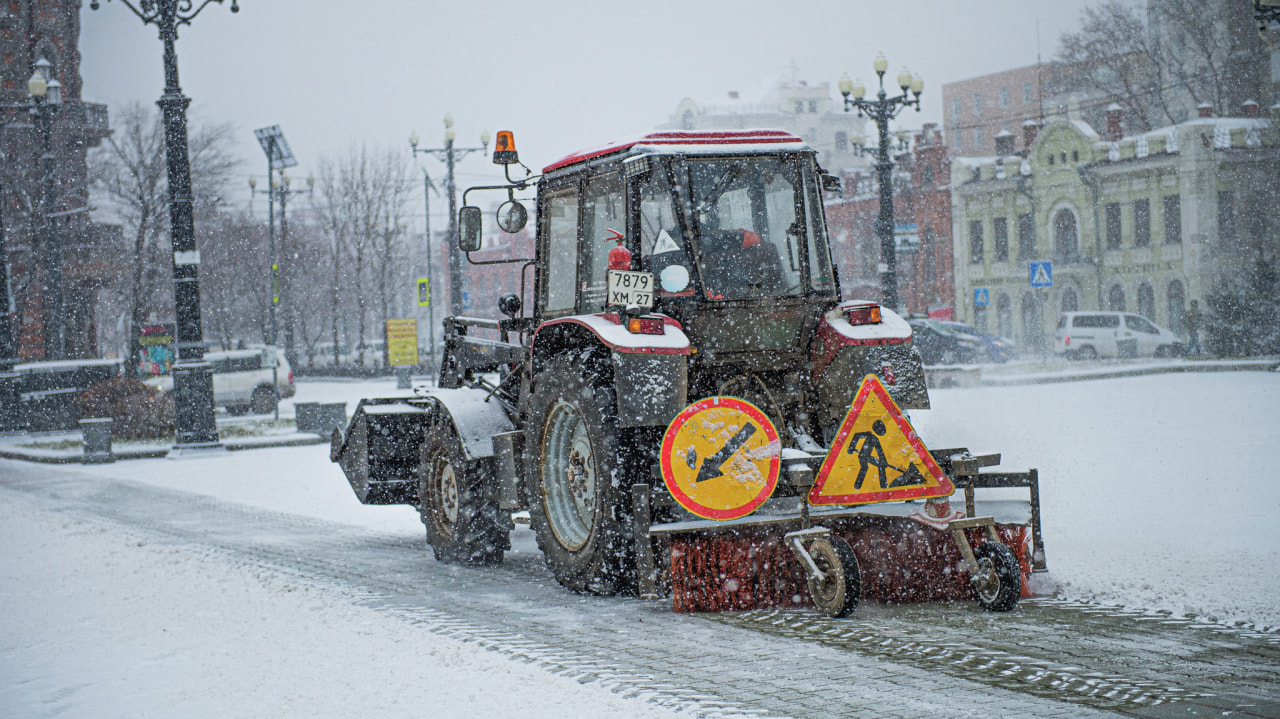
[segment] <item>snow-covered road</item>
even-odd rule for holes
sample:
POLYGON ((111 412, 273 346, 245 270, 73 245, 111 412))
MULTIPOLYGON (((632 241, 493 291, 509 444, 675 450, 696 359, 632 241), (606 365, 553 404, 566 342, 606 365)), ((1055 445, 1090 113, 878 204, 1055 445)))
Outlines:
MULTIPOLYGON (((1183 628, 1169 638, 1136 629, 1094 651, 1092 687, 1174 693, 1184 674, 1217 667, 1248 682, 1276 683, 1276 652, 1251 655, 1262 667, 1237 666, 1205 649, 1226 642, 1273 646, 1277 635, 1256 625, 1280 626, 1280 486, 1271 461, 1280 427, 1280 373, 1173 375, 996 389, 933 391, 934 410, 912 413, 926 444, 1003 452, 1005 468, 1039 467, 1051 575, 1061 586, 1061 596, 1130 608, 1121 612, 1098 606, 1097 626, 1061 602, 1034 605, 1009 620, 973 613, 972 608, 863 608, 842 629, 849 637, 844 650, 825 623, 746 616, 717 627, 700 618, 673 616, 653 604, 567 595, 547 577, 526 529, 515 535, 516 550, 500 570, 441 568, 422 550, 422 528, 410 507, 364 507, 357 503, 324 446, 250 451, 187 461, 146 460, 97 467, 52 468, 0 461, 0 715, 111 717, 112 716, 429 716, 471 713, 524 716, 667 716, 753 710, 819 716, 801 704, 751 699, 754 682, 731 657, 740 652, 789 656, 788 665, 834 663, 870 695, 885 686, 934 684, 947 689, 934 697, 889 696, 904 716, 957 715, 970 710, 966 696, 989 701, 978 714, 1088 716, 1083 707, 956 679, 956 671, 883 648, 927 645, 954 646, 974 631, 976 619, 992 633, 991 642, 967 646, 988 664, 1011 649, 1038 657, 1023 663, 1034 671, 1055 669, 1054 648, 1088 626, 1098 636, 1147 618, 1152 625, 1193 613, 1210 629, 1183 628), (1060 623, 1073 624, 1058 637, 1020 647, 1003 632, 1053 632, 1060 623), (605 641, 621 656, 617 662, 577 654, 566 647, 582 640, 589 648, 605 641), (656 664, 681 678, 663 683, 636 648, 649 633, 656 664), (693 641, 693 650, 671 653, 658 639, 693 641)), ((392 383, 300 383, 299 401, 333 401, 394 392, 392 383)), ((820 677, 777 671, 768 680, 803 695, 820 677)))

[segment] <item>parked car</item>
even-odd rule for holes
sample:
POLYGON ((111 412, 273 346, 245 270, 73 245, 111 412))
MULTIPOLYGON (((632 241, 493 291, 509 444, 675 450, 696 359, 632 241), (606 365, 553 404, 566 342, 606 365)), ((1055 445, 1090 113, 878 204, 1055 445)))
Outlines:
MULTIPOLYGON (((225 406, 230 414, 238 415, 248 413, 265 414, 275 411, 275 397, 272 391, 272 369, 276 374, 276 385, 280 399, 292 397, 296 391, 293 373, 282 349, 270 347, 257 347, 246 349, 207 352, 204 357, 213 367, 213 389, 215 405, 225 406)), ((172 374, 148 379, 147 383, 165 392, 171 392, 173 385, 172 374)))
POLYGON ((1101 311, 1097 312, 1067 312, 1059 317, 1053 352, 1071 359, 1079 359, 1127 357, 1169 357, 1182 355, 1185 350, 1183 342, 1172 332, 1156 325, 1143 316, 1126 312, 1101 311))
POLYGON ((967 334, 977 338, 986 346, 990 361, 997 363, 1004 363, 1017 358, 1018 354, 1016 343, 1007 338, 994 335, 985 334, 970 325, 958 322, 947 321, 942 323, 961 333, 967 334))
POLYGON ((912 318, 907 321, 912 326, 914 346, 920 351, 923 362, 930 365, 943 364, 969 364, 986 361, 990 358, 990 352, 982 337, 969 329, 960 329, 964 325, 925 318, 912 318))

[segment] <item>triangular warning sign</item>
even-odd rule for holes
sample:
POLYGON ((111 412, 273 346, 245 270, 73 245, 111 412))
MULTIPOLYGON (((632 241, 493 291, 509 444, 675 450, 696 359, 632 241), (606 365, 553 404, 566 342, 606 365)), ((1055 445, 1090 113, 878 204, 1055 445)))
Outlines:
POLYGON ((657 238, 652 254, 656 255, 671 252, 681 251, 679 247, 666 229, 661 229, 657 238))
POLYGON ((894 401, 875 375, 870 374, 865 377, 853 402, 818 473, 808 498, 811 505, 854 505, 922 498, 951 496, 955 488, 944 474, 894 401))

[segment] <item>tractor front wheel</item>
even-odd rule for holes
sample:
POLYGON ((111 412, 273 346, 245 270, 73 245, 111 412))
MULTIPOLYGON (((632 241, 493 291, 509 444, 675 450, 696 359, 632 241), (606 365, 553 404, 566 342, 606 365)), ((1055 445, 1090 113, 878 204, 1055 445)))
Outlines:
POLYGON ((482 497, 483 477, 481 462, 466 459, 459 439, 450 421, 442 418, 433 423, 421 451, 418 490, 420 516, 426 528, 427 539, 438 561, 451 564, 482 565, 502 563, 504 549, 510 548, 509 530, 504 524, 501 512, 495 503, 482 497))

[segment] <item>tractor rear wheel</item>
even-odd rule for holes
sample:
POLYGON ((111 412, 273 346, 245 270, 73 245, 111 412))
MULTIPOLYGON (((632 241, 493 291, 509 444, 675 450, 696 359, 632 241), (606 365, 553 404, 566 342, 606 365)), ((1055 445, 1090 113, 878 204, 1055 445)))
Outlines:
POLYGON ((630 591, 635 584, 629 484, 625 479, 627 471, 619 457, 620 450, 611 364, 607 355, 584 350, 554 357, 536 378, 530 407, 525 446, 525 493, 537 541, 548 566, 560 584, 573 591, 609 595, 630 591))
POLYGON ((1020 597, 1022 587, 1020 570, 1015 556, 1011 549, 1002 543, 994 542, 986 542, 975 549, 974 554, 978 567, 978 574, 970 578, 978 604, 984 609, 991 611, 1010 611, 1015 607, 1020 597))
POLYGON ((444 563, 471 565, 501 564, 504 549, 510 548, 509 531, 496 504, 484 498, 482 492, 484 473, 480 462, 467 460, 456 432, 448 418, 441 418, 432 424, 421 450, 418 493, 420 515, 436 559, 444 563))
POLYGON ((808 552, 824 575, 823 580, 808 576, 808 586, 815 605, 827 615, 835 618, 847 616, 855 609, 860 598, 861 585, 859 565, 851 547, 844 539, 834 536, 816 538, 809 546, 808 552))

